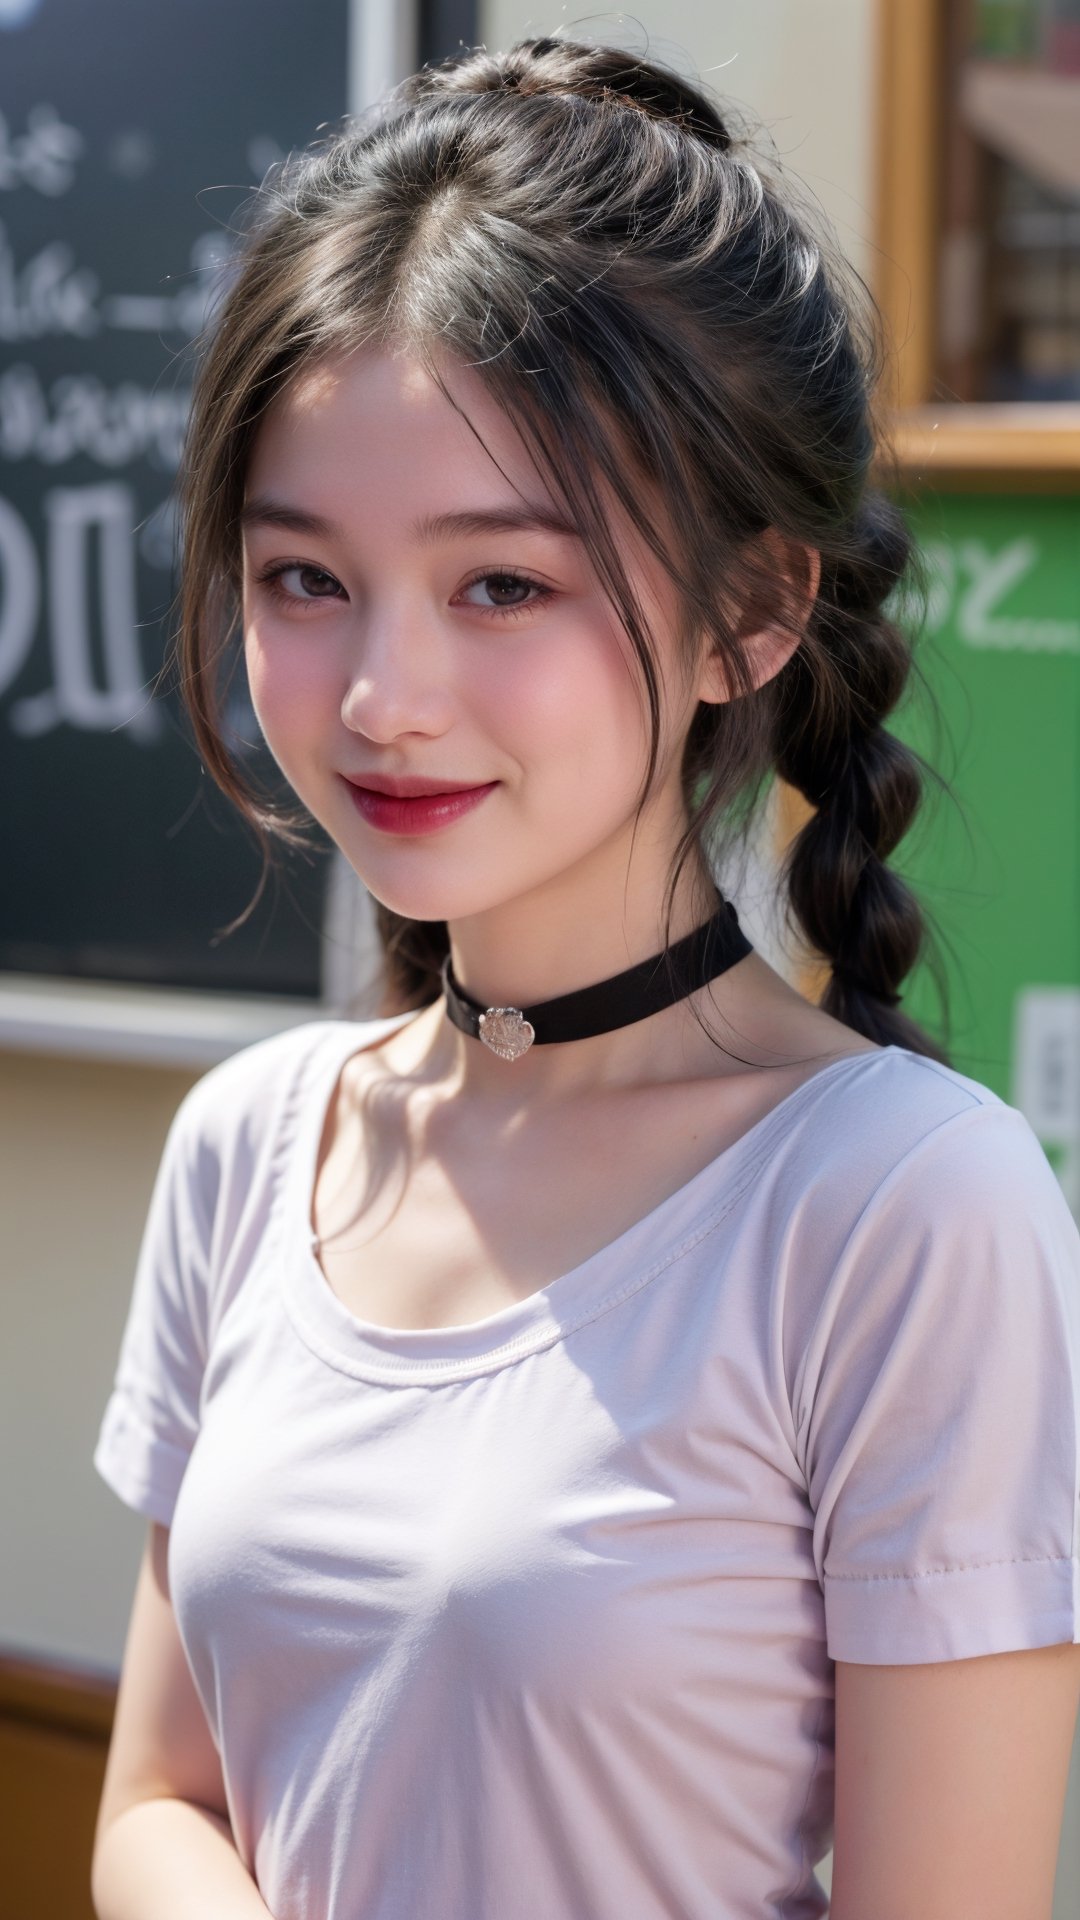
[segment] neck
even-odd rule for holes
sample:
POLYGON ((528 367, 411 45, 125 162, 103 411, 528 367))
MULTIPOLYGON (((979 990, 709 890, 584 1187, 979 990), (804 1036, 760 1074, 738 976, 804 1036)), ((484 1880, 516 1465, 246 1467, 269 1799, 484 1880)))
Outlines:
POLYGON ((463 991, 484 1004, 534 1005, 614 976, 681 938, 713 916, 719 904, 718 889, 703 868, 685 872, 672 909, 670 929, 664 929, 663 875, 656 874, 656 885, 631 888, 612 876, 605 881, 592 874, 568 891, 564 874, 549 888, 541 888, 483 913, 447 923, 454 976, 463 991))
MULTIPOLYGON (((534 909, 525 917, 514 902, 496 912, 449 924, 451 962, 457 987, 480 1005, 526 1008, 609 980, 672 945, 713 917, 720 903, 719 891, 706 874, 689 876, 674 906, 666 940, 661 901, 623 900, 606 915, 594 905, 575 926, 534 909)), ((442 997, 417 1020, 415 1040, 429 1048, 425 1056, 433 1070, 460 1090, 495 1094, 514 1103, 600 1086, 653 1078, 657 1057, 671 1063, 673 1043, 689 1030, 700 1036, 692 1003, 709 1001, 711 984, 648 1017, 564 1043, 534 1045, 510 1063, 492 1054, 482 1041, 452 1026, 442 997)))
POLYGON ((665 896, 674 850, 688 823, 681 797, 669 779, 664 781, 634 821, 627 819, 577 861, 471 915, 447 918, 451 959, 456 983, 484 1006, 537 1004, 608 978, 653 955, 709 918, 718 906, 718 893, 699 850, 686 860, 672 907, 669 941, 665 941, 665 896))

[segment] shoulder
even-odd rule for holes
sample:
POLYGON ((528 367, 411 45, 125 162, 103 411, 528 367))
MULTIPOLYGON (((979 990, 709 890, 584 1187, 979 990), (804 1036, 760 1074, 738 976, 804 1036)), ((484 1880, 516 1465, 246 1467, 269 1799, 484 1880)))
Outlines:
POLYGON ((783 1262, 789 1308, 798 1315, 835 1298, 837 1287, 858 1283, 883 1302, 893 1281, 901 1288, 921 1275, 925 1285, 935 1269, 948 1287, 990 1285, 990 1269, 1010 1270, 1018 1287, 1036 1264, 1053 1271, 1056 1286, 1080 1296, 1080 1233, 1047 1155, 1026 1116, 973 1077, 904 1049, 892 1047, 854 1057, 824 1072, 800 1109, 802 1123, 789 1129, 766 1169, 767 1198, 775 1230, 789 1249, 798 1248, 797 1271, 783 1262))
POLYGON ((923 1116, 931 1125, 954 1114, 982 1109, 1006 1109, 1006 1103, 989 1086, 951 1066, 901 1046, 891 1045, 851 1054, 847 1062, 851 1070, 846 1082, 848 1105, 857 1107, 861 1101, 879 1104, 884 1097, 896 1110, 914 1117, 923 1116))
POLYGON ((904 1049, 892 1048, 859 1059, 824 1083, 818 1111, 800 1132, 797 1213, 802 1264, 788 1302, 796 1313, 820 1310, 830 1319, 845 1302, 867 1316, 900 1315, 918 1297, 961 1322, 968 1307, 975 1316, 993 1309, 1004 1323, 1042 1309, 1059 1325, 1067 1321, 1080 1353, 1080 1230, 1050 1162, 1026 1116, 976 1079, 904 1049))
POLYGON ((1025 1115, 978 1080, 957 1070, 903 1049, 888 1049, 882 1080, 888 1090, 889 1140, 892 1164, 880 1169, 879 1196, 916 1194, 923 1209, 943 1209, 949 1214, 979 1206, 988 1220, 1013 1205, 1047 1205, 1076 1231, 1062 1189, 1037 1135, 1025 1115))
POLYGON ((942 1154, 964 1163, 974 1175, 999 1164, 1002 1155, 1025 1168, 1041 1166, 1052 1181, 1054 1177, 1039 1142, 1024 1115, 980 1081, 941 1063, 896 1045, 853 1055, 824 1070, 810 1086, 810 1125, 800 1128, 795 1146, 799 1174, 865 1202, 891 1181, 903 1184, 905 1169, 917 1169, 920 1179, 942 1154))
POLYGON ((176 1111, 170 1131, 170 1146, 191 1161, 198 1161, 206 1178, 229 1163, 239 1162, 249 1172, 263 1156, 274 1151, 309 1092, 316 1090, 324 1073, 332 1076, 335 1062, 340 1064, 352 1051, 365 1048, 398 1024, 396 1020, 351 1021, 331 1016, 304 1021, 237 1050, 204 1073, 187 1092, 176 1111))

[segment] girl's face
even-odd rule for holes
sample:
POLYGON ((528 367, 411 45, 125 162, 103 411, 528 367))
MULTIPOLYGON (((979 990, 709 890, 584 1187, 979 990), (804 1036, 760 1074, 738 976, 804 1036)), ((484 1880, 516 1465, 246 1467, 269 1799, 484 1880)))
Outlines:
MULTIPOLYGON (((246 662, 254 707, 269 749, 292 788, 380 901, 410 918, 455 921, 540 891, 594 909, 614 875, 622 888, 648 749, 648 722, 636 659, 571 527, 557 524, 557 512, 513 426, 467 368, 447 369, 448 384, 496 460, 415 359, 370 352, 332 360, 295 378, 270 408, 254 446, 245 493, 243 599, 246 662), (352 785, 370 776, 488 790, 478 804, 439 816, 428 831, 407 831, 390 808, 358 802, 352 785)), ((708 679, 688 684, 674 647, 674 594, 637 532, 613 515, 611 523, 654 638, 662 684, 663 726, 657 783, 638 827, 635 860, 650 846, 663 873, 683 823, 678 773, 682 744, 699 698, 723 697, 708 679)))

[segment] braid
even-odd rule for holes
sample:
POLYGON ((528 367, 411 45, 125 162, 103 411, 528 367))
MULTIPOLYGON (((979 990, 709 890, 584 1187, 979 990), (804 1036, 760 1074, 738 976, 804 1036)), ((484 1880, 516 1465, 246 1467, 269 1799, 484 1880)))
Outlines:
POLYGON ((912 666, 911 643, 881 605, 911 563, 913 542, 901 512, 881 494, 869 493, 861 504, 846 557, 823 569, 821 590, 807 636, 778 678, 776 771, 811 802, 816 811, 790 845, 784 864, 790 908, 813 947, 832 961, 832 976, 822 1003, 824 1010, 872 1038, 928 1051, 927 1035, 905 1016, 889 1011, 901 1003, 900 985, 921 954, 927 933, 925 916, 910 886, 885 863, 909 828, 923 796, 923 761, 880 723, 898 702, 912 666))

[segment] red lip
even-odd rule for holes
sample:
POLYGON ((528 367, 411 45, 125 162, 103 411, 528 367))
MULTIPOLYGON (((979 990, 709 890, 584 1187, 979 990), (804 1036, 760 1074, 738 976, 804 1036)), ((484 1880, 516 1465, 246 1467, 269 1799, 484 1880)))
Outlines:
MULTIPOLYGON (((425 789, 411 795, 389 792, 348 781, 344 782, 361 817, 370 825, 389 834, 411 836, 429 833, 452 823, 480 804, 499 783, 493 782, 478 787, 445 789, 435 792, 425 789)), ((428 783, 412 783, 426 789, 428 783)))
POLYGON ((457 781, 435 777, 407 776, 398 777, 384 776, 372 773, 354 777, 346 776, 350 784, 362 789, 399 798, 413 798, 432 795, 476 790, 476 783, 457 781))

